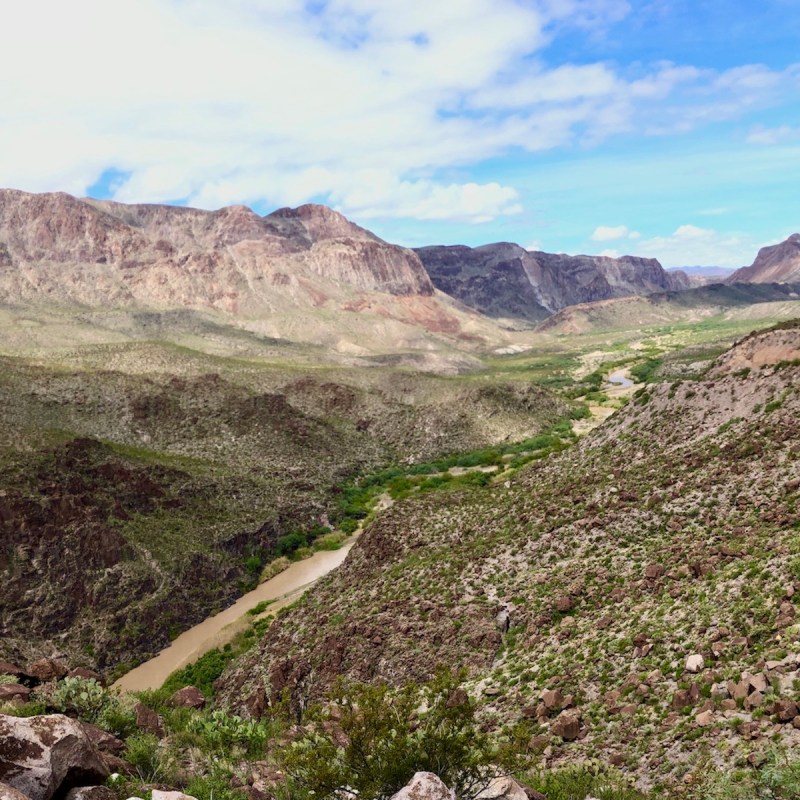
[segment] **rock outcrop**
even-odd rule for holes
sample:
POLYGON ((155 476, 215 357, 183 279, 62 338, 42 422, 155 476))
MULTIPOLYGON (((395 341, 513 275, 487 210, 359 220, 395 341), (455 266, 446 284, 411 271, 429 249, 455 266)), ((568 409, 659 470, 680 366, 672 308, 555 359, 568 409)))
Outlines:
POLYGON ((56 714, 27 718, 22 718, 0 715, 0 782, 7 784, 32 800, 50 800, 55 796, 63 796, 72 788, 101 784, 109 775, 109 770, 87 737, 80 723, 65 716, 56 714))
POLYGON ((796 233, 781 243, 760 249, 755 260, 750 266, 739 269, 726 279, 726 283, 791 283, 800 282, 800 234, 796 233))
POLYGON ((657 260, 630 256, 618 258, 582 255, 575 256, 528 251, 518 245, 510 243, 496 243, 475 248, 438 246, 420 248, 416 250, 436 287, 484 314, 497 317, 519 317, 531 320, 540 320, 567 306, 606 299, 690 288, 689 278, 680 271, 665 271, 657 260))

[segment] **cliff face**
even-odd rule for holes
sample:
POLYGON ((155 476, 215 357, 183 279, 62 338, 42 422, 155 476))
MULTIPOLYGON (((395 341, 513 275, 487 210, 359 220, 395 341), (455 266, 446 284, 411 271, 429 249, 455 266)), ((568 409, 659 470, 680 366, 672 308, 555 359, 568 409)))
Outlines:
POLYGON ((496 243, 472 249, 463 246, 421 248, 417 251, 435 286, 474 308, 491 316, 521 317, 538 320, 569 305, 613 298, 689 288, 689 278, 682 272, 666 272, 657 260, 627 256, 616 258, 583 255, 575 256, 528 251, 518 245, 510 243, 496 243))
POLYGON ((213 212, 158 205, 127 205, 105 201, 81 200, 62 193, 36 195, 4 189, 0 193, 0 301, 8 303, 45 302, 60 304, 210 308, 230 312, 271 310, 285 302, 316 306, 332 301, 340 288, 343 292, 380 292, 398 296, 432 296, 434 289, 420 261, 412 251, 386 243, 327 207, 309 204, 296 209, 282 209, 263 218, 244 206, 234 206, 213 212))
POLYGON ((729 283, 743 282, 748 283, 765 283, 776 282, 785 283, 800 282, 800 234, 795 233, 786 240, 776 245, 762 248, 751 266, 739 269, 725 281, 729 283))

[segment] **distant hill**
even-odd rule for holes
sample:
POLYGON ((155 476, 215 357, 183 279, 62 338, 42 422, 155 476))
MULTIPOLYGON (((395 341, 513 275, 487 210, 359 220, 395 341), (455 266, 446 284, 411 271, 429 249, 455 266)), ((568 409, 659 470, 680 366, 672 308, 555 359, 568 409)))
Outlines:
POLYGON ((567 306, 612 298, 689 288, 689 278, 682 272, 666 272, 657 260, 630 256, 615 258, 600 256, 554 254, 528 251, 514 243, 496 243, 474 248, 462 246, 433 246, 415 249, 435 286, 484 314, 494 317, 515 317, 533 320, 541 320, 567 306))
POLYGON ((669 292, 600 301, 566 307, 539 324, 538 331, 554 333, 584 333, 685 321, 697 321, 714 314, 725 312, 731 315, 757 319, 761 316, 789 316, 800 313, 800 284, 741 284, 730 285, 715 283, 677 292, 669 292))
POLYGON ((727 279, 728 283, 744 282, 755 283, 781 282, 783 283, 800 282, 800 234, 796 233, 777 245, 761 248, 754 262, 748 267, 744 267, 736 271, 727 279))

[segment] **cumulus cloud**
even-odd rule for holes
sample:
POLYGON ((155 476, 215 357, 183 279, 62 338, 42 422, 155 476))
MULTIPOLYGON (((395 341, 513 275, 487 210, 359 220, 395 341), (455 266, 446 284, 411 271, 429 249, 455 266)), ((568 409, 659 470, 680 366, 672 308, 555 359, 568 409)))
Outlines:
POLYGON ((636 254, 656 258, 666 267, 701 266, 719 266, 736 268, 751 263, 761 245, 756 243, 751 237, 743 234, 718 231, 689 224, 685 224, 676 228, 672 234, 643 239, 637 245, 636 254))
POLYGON ((591 240, 600 242, 613 241, 623 239, 637 239, 641 236, 638 232, 632 231, 625 225, 617 226, 597 226, 591 236, 591 240))
POLYGON ((533 153, 564 146, 590 146, 608 136, 646 128, 644 120, 658 116, 661 130, 689 128, 775 98, 797 85, 798 68, 776 72, 760 66, 720 72, 664 63, 627 69, 602 63, 549 65, 543 55, 547 44, 568 29, 601 30, 630 11, 625 0, 459 0, 388 2, 381 0, 232 0, 225 4, 204 0, 33 0, 18 4, 5 22, 0 68, 6 77, 0 89, 0 183, 34 191, 60 189, 82 195, 109 169, 117 176, 110 191, 119 201, 181 201, 206 207, 242 202, 275 206, 314 200, 329 202, 357 218, 398 217, 484 222, 522 211, 516 187, 469 177, 467 168, 516 149, 533 153))

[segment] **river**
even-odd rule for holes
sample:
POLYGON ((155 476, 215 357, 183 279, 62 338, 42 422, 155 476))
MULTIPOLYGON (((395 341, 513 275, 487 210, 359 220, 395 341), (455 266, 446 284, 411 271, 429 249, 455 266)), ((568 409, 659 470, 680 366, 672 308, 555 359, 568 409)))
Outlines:
POLYGON ((156 656, 125 674, 112 685, 117 688, 128 691, 159 688, 171 673, 193 662, 210 650, 230 642, 238 632, 246 629, 250 620, 246 612, 264 600, 275 600, 268 608, 268 612, 275 612, 296 600, 310 586, 337 567, 344 561, 355 540, 354 535, 337 550, 316 552, 308 558, 291 564, 288 568, 238 599, 233 605, 184 632, 156 656))
POLYGON ((610 373, 607 382, 617 389, 627 389, 633 387, 634 383, 628 375, 626 375, 627 370, 619 369, 610 373))

